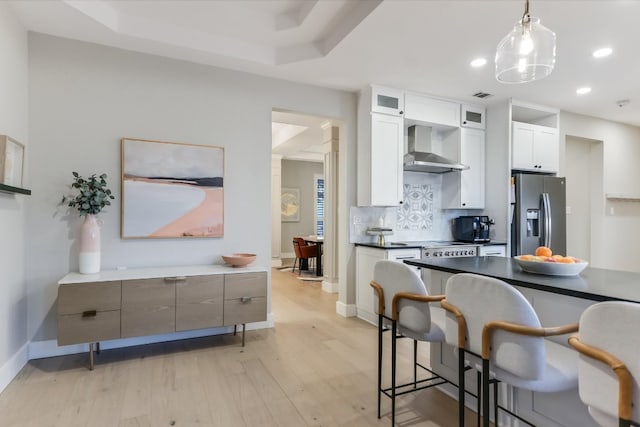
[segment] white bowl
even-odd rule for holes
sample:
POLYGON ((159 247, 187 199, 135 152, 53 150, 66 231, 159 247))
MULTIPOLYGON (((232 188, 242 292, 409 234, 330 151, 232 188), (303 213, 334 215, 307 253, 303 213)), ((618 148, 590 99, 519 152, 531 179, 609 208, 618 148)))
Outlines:
POLYGON ((248 253, 235 253, 231 255, 223 255, 222 257, 225 262, 233 267, 242 267, 247 265, 253 262, 256 258, 256 254, 248 253))
POLYGON ((572 276, 577 275, 581 272, 588 266, 588 262, 585 261, 573 263, 562 263, 554 262, 534 261, 522 260, 520 256, 512 257, 522 269, 522 270, 530 273, 559 276, 572 276))

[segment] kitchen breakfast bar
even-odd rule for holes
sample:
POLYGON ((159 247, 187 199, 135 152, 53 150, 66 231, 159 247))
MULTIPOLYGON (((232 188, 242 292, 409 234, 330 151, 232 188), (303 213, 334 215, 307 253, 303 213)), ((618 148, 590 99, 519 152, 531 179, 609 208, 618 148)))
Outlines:
MULTIPOLYGON (((444 294, 446 282, 451 275, 459 273, 472 273, 500 279, 516 287, 529 301, 536 311, 544 328, 577 322, 586 307, 601 301, 621 301, 640 302, 640 273, 594 268, 588 267, 577 276, 553 276, 534 274, 522 271, 516 262, 509 258, 497 257, 465 257, 461 258, 427 258, 408 260, 403 262, 422 269, 422 278, 431 294, 444 294)), ((536 393, 522 390, 502 384, 500 391, 500 404, 514 410, 520 415, 539 426, 562 427, 577 427, 597 426, 589 415, 586 407, 579 399, 577 390, 558 393, 536 393)), ((435 372, 457 383, 457 361, 454 349, 446 344, 430 343, 430 365, 435 372)), ((475 373, 468 372, 465 378, 468 390, 474 392, 476 385, 475 373)), ((518 425, 501 412, 498 425, 518 425)), ((455 398, 458 394, 453 387, 439 386, 450 395, 455 398)), ((557 342, 567 345, 567 335, 553 338, 557 342)), ((475 400, 468 395, 466 405, 475 409, 475 400)))

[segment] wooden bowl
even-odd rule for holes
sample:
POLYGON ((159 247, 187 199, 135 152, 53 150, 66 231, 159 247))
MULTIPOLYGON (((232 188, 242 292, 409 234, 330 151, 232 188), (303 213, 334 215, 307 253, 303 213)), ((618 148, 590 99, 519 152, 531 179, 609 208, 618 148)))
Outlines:
POLYGON ((225 262, 233 267, 243 267, 253 262, 256 258, 256 254, 248 253, 236 253, 229 255, 223 255, 222 257, 225 262))

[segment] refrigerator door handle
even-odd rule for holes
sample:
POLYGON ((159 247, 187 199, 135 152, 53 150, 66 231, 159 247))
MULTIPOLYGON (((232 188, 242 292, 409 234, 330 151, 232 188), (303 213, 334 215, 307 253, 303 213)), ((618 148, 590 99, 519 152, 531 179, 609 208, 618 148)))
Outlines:
POLYGON ((542 204, 544 223, 544 234, 541 240, 542 240, 543 246, 550 247, 551 242, 552 230, 551 209, 549 195, 548 193, 542 193, 542 204))

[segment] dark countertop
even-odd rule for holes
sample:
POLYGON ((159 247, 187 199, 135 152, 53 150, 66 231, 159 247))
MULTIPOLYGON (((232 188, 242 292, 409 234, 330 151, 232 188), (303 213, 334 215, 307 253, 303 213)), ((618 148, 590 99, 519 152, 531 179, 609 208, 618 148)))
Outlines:
POLYGON ((396 243, 386 243, 383 245, 379 245, 376 243, 355 243, 355 246, 362 246, 381 249, 385 250, 396 249, 421 249, 423 245, 419 242, 400 242, 396 243))
MULTIPOLYGON (((402 241, 400 242, 386 242, 385 245, 379 245, 373 242, 365 243, 355 243, 355 246, 362 246, 381 249, 385 250, 394 249, 400 249, 421 248, 428 245, 430 242, 416 241, 402 241)), ((493 241, 485 243, 467 243, 473 245, 483 246, 506 245, 506 242, 500 241, 493 241)))
POLYGON ((403 261, 407 264, 414 266, 452 273, 473 273, 500 279, 513 285, 595 301, 618 300, 636 302, 640 302, 640 273, 586 267, 578 276, 549 276, 523 272, 516 262, 510 258, 498 257, 462 257, 460 258, 426 258, 403 261))

